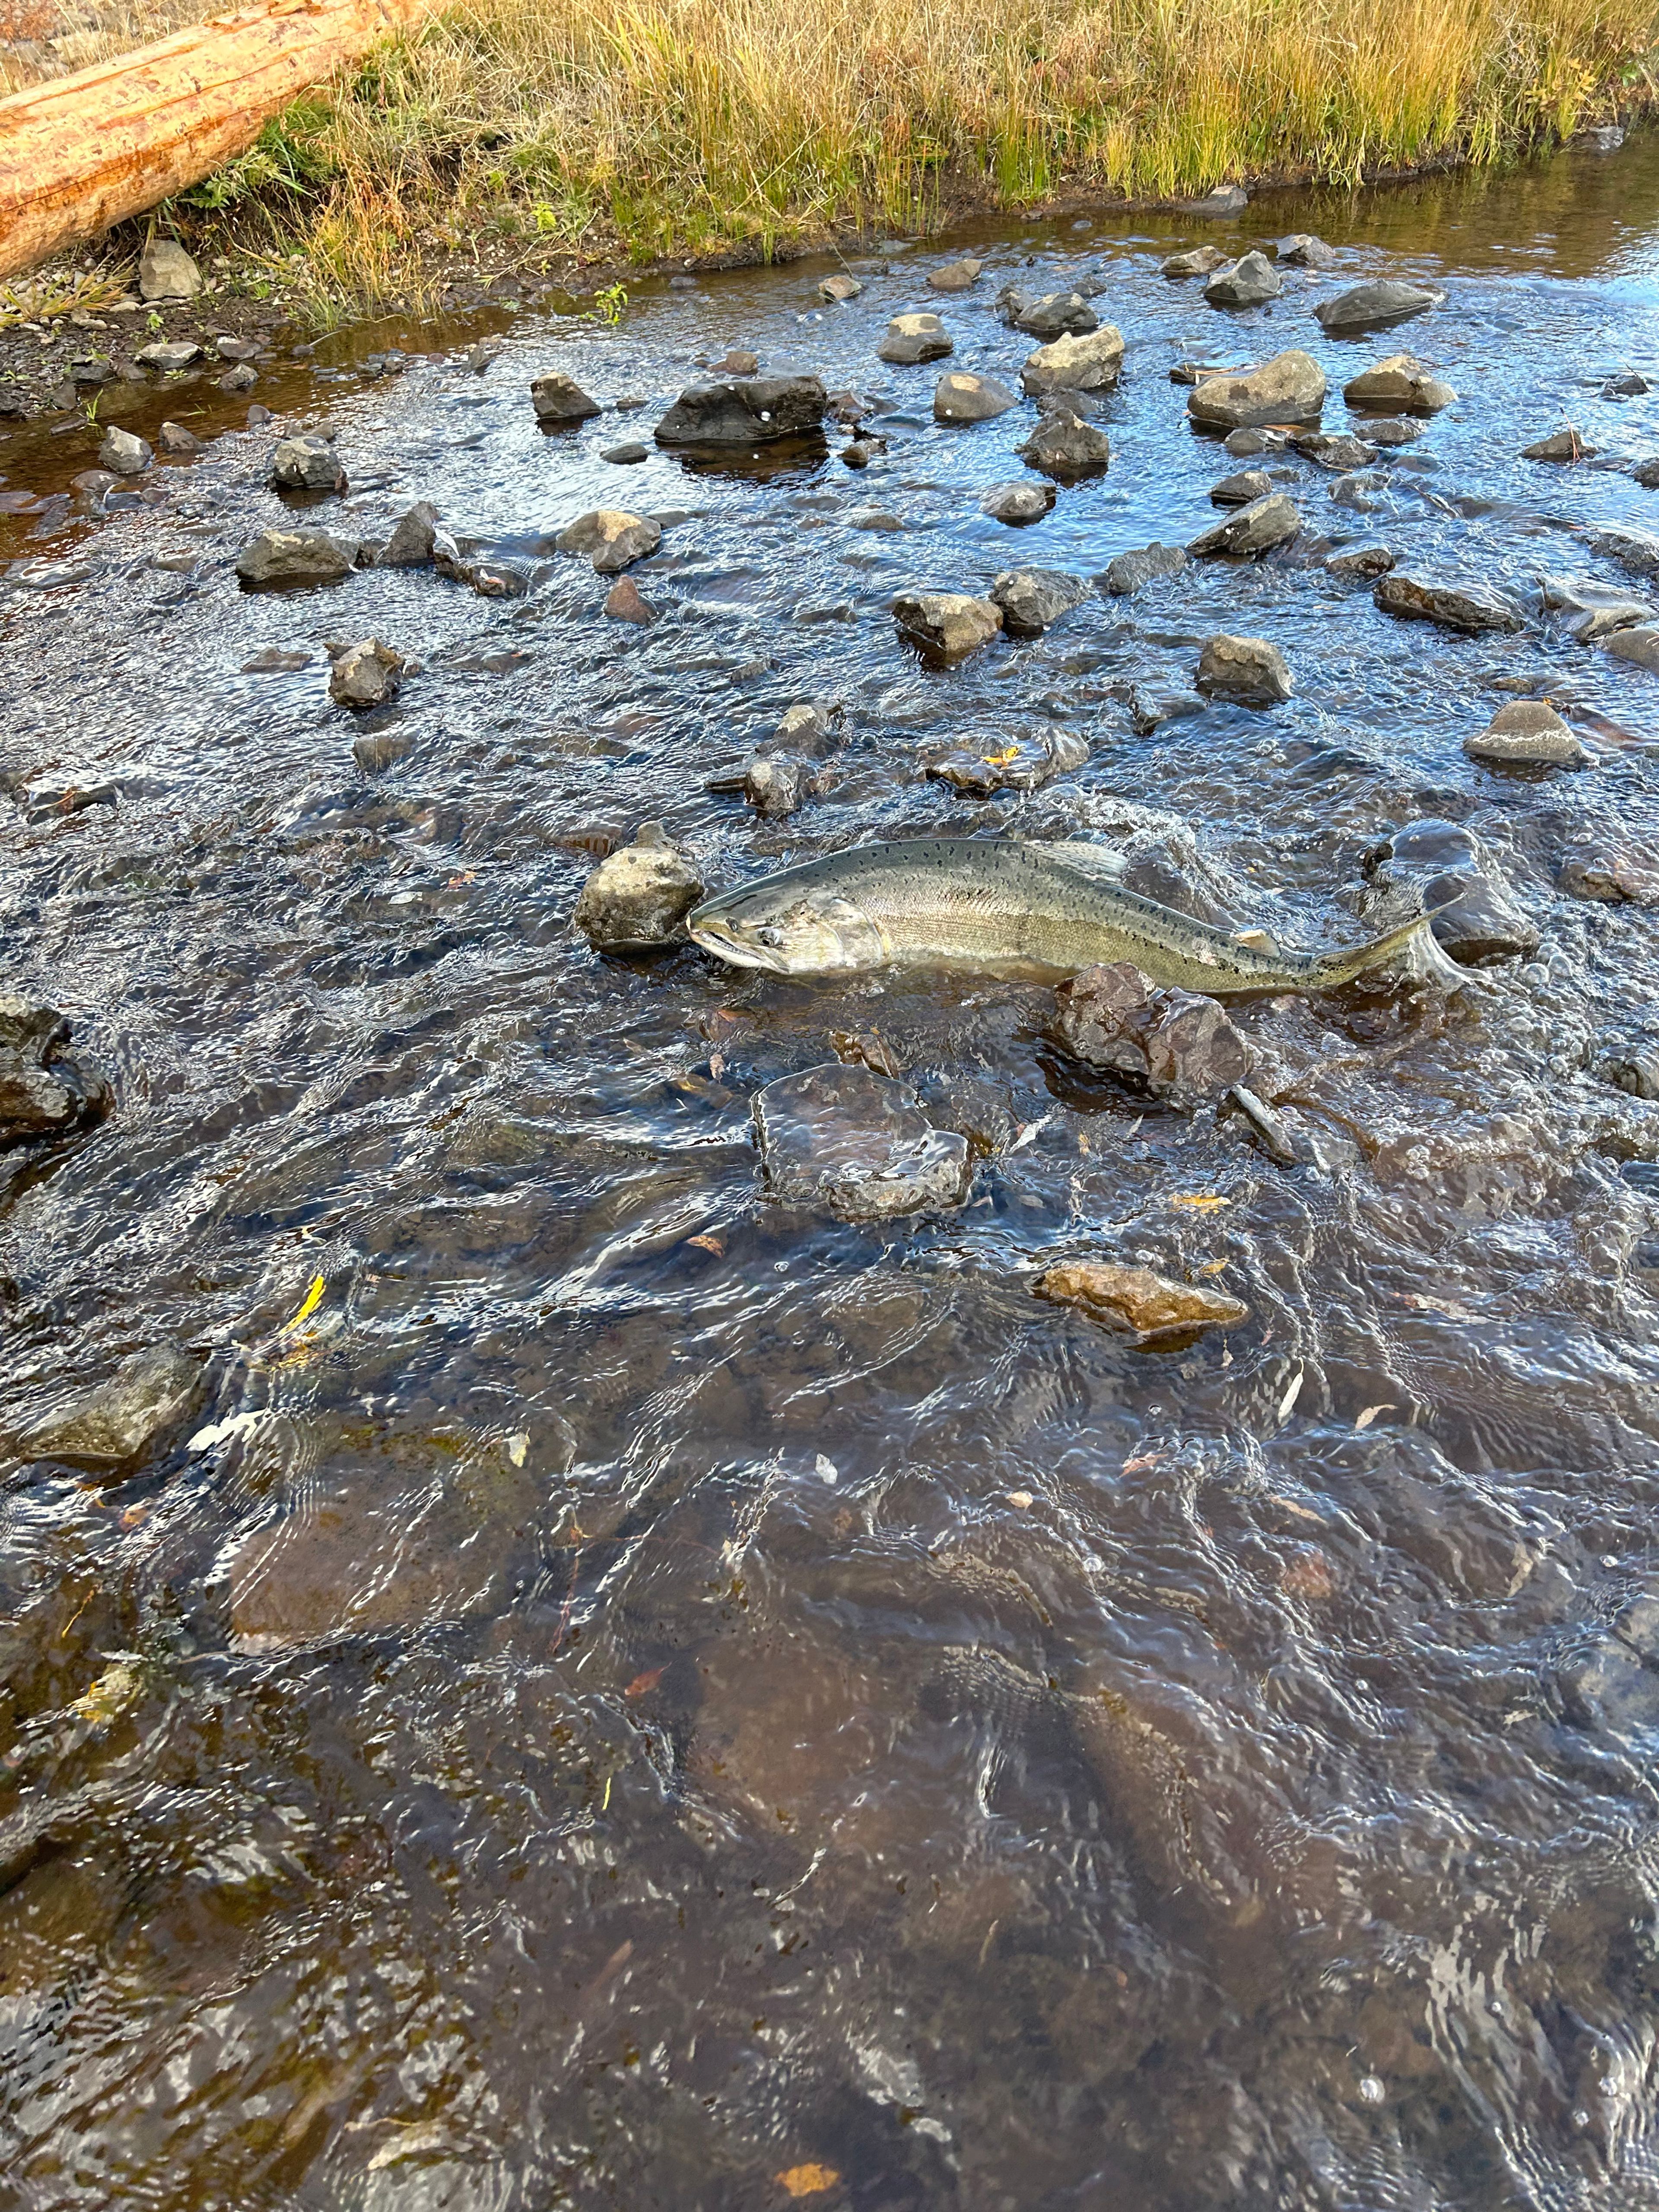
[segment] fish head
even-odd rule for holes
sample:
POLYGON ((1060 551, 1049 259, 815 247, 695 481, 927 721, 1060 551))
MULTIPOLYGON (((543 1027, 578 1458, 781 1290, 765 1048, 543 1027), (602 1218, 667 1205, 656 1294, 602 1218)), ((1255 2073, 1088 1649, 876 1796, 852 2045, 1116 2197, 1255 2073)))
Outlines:
POLYGON ((857 903, 824 890, 775 878, 704 902, 687 917, 690 940, 732 964, 793 975, 851 970, 883 965, 893 957, 886 934, 857 903))

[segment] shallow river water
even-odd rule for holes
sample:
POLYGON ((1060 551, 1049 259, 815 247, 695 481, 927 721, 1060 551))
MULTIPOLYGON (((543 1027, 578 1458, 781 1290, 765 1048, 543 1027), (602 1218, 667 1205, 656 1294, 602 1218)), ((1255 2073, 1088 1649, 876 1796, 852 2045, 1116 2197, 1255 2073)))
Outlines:
MULTIPOLYGON (((380 538, 413 498, 526 571, 526 596, 491 602, 428 571, 366 571, 325 592, 243 594, 235 550, 285 511, 263 483, 272 433, 228 429, 153 508, 3 522, 4 983, 58 1004, 116 1089, 110 1118, 70 1143, 0 1154, 0 1425, 9 1435, 161 1342, 203 1358, 196 1411, 118 1483, 12 1449, 1 1500, 0 2200, 33 2211, 614 2207, 620 2212, 1154 2212, 1659 2205, 1659 1641, 1633 1625, 1659 1578, 1659 1109, 1607 1079, 1605 1042, 1650 1021, 1659 976, 1654 908, 1568 895, 1574 854, 1655 871, 1659 678, 1571 641, 1540 579, 1642 586, 1589 547, 1602 526, 1659 530, 1659 498, 1617 470, 1516 458, 1566 420, 1610 457, 1659 452, 1659 395, 1601 398, 1607 378, 1659 369, 1659 137, 1497 178, 1253 204, 1243 233, 1322 232, 1341 261, 1238 318, 1158 274, 1185 233, 1173 216, 1003 225, 885 255, 854 303, 820 307, 821 263, 639 288, 617 326, 532 312, 338 337, 255 396, 335 421, 353 492, 306 519, 380 538), (970 976, 801 983, 720 968, 702 952, 599 958, 570 925, 594 853, 658 818, 716 885, 872 836, 1015 830, 1127 844, 1189 895, 1308 946, 1352 933, 1366 854, 1421 817, 1467 823, 1542 943, 1447 994, 1377 988, 1245 1009, 1303 1164, 1275 1165, 1238 1120, 1158 1105, 1068 1062, 1036 986, 970 976), (979 590, 1019 562, 1096 575, 1115 553, 1208 526, 1208 485, 1239 464, 1185 426, 1179 355, 1240 364, 1293 343, 1343 377, 1402 346, 1437 365, 1460 403, 1358 483, 1285 457, 1308 530, 1262 564, 1210 563, 943 671, 922 665, 888 612, 903 586, 979 590), (967 367, 1014 380, 1029 344, 991 313, 999 285, 1078 276, 1128 341, 1109 472, 1020 532, 979 512, 1035 416, 934 428, 932 370, 876 362, 889 314, 937 306, 967 367), (960 1210, 863 1227, 768 1200, 757 1178, 750 1097, 862 1039, 976 1145, 975 1183, 960 1210), (758 471, 601 461, 731 344, 872 395, 887 451, 856 476, 829 449, 758 471), (1031 1293, 1057 1257, 1137 1261, 1236 1292, 1251 1317, 1176 1352, 1148 1351, 1031 1293), (1390 621, 1319 561, 1360 541, 1513 593, 1525 631, 1474 639, 1390 621), (707 790, 799 701, 844 706, 829 790, 781 823, 707 790), (1087 763, 1033 795, 975 803, 922 775, 930 747, 1060 728, 1087 739, 1087 763), (597 504, 676 516, 635 579, 663 617, 644 631, 601 618, 605 584, 550 536, 597 504), (1218 629, 1271 637, 1297 679, 1289 705, 1150 715, 1218 629), (1514 689, 1549 692, 1594 756, 1577 775, 1499 775, 1461 750, 1514 689), (1397 332, 1332 343, 1310 310, 1343 282, 1383 272, 1443 283, 1447 304, 1397 332), (325 641, 374 634, 422 659, 396 706, 357 722, 327 701, 325 641), (648 408, 544 436, 526 386, 550 367, 648 408), (976 247, 988 267, 972 293, 938 300, 926 270, 976 247), (39 794, 110 782, 119 800, 54 814, 39 794), (358 373, 388 343, 411 356, 395 380, 358 373)), ((31 429, 0 445, 9 483, 53 490, 92 451, 31 429)))

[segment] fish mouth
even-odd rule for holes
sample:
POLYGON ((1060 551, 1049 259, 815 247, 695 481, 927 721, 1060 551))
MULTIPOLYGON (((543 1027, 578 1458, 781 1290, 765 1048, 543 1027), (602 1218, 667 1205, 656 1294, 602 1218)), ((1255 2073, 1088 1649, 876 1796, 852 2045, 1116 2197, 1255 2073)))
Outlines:
POLYGON ((738 935, 730 922, 708 907, 695 909, 687 919, 686 928, 690 941, 730 964, 781 974, 788 972, 781 955, 738 935))

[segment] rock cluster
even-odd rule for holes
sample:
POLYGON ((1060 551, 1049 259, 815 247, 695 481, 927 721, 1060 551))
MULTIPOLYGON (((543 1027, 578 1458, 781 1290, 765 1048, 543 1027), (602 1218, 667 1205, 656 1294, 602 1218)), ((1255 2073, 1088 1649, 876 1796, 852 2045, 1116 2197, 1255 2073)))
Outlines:
POLYGON ((1249 1077, 1255 1055, 1217 1000, 1182 990, 1154 988, 1131 963, 1123 962, 1091 966, 1056 988, 1057 1031, 1072 1053, 1089 1065, 1130 1077, 1153 1093, 1188 1099, 1224 1091, 1249 1077))

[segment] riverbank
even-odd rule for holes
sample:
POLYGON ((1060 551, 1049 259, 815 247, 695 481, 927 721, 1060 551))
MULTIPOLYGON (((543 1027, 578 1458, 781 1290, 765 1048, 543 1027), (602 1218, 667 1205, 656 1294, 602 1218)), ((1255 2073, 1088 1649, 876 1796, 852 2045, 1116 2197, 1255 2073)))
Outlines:
POLYGON ((1168 201, 1228 183, 1346 185, 1446 163, 1499 161, 1648 107, 1659 84, 1659 27, 1650 0, 1359 1, 1338 13, 1328 0, 1179 0, 1159 9, 1133 0, 1032 9, 1026 0, 994 0, 970 15, 925 0, 823 1, 477 0, 379 48, 354 76, 297 100, 246 155, 164 211, 195 252, 234 270, 234 288, 318 329, 370 312, 431 310, 459 287, 506 273, 570 284, 592 271, 767 259, 888 230, 926 235, 981 210, 1168 201))

